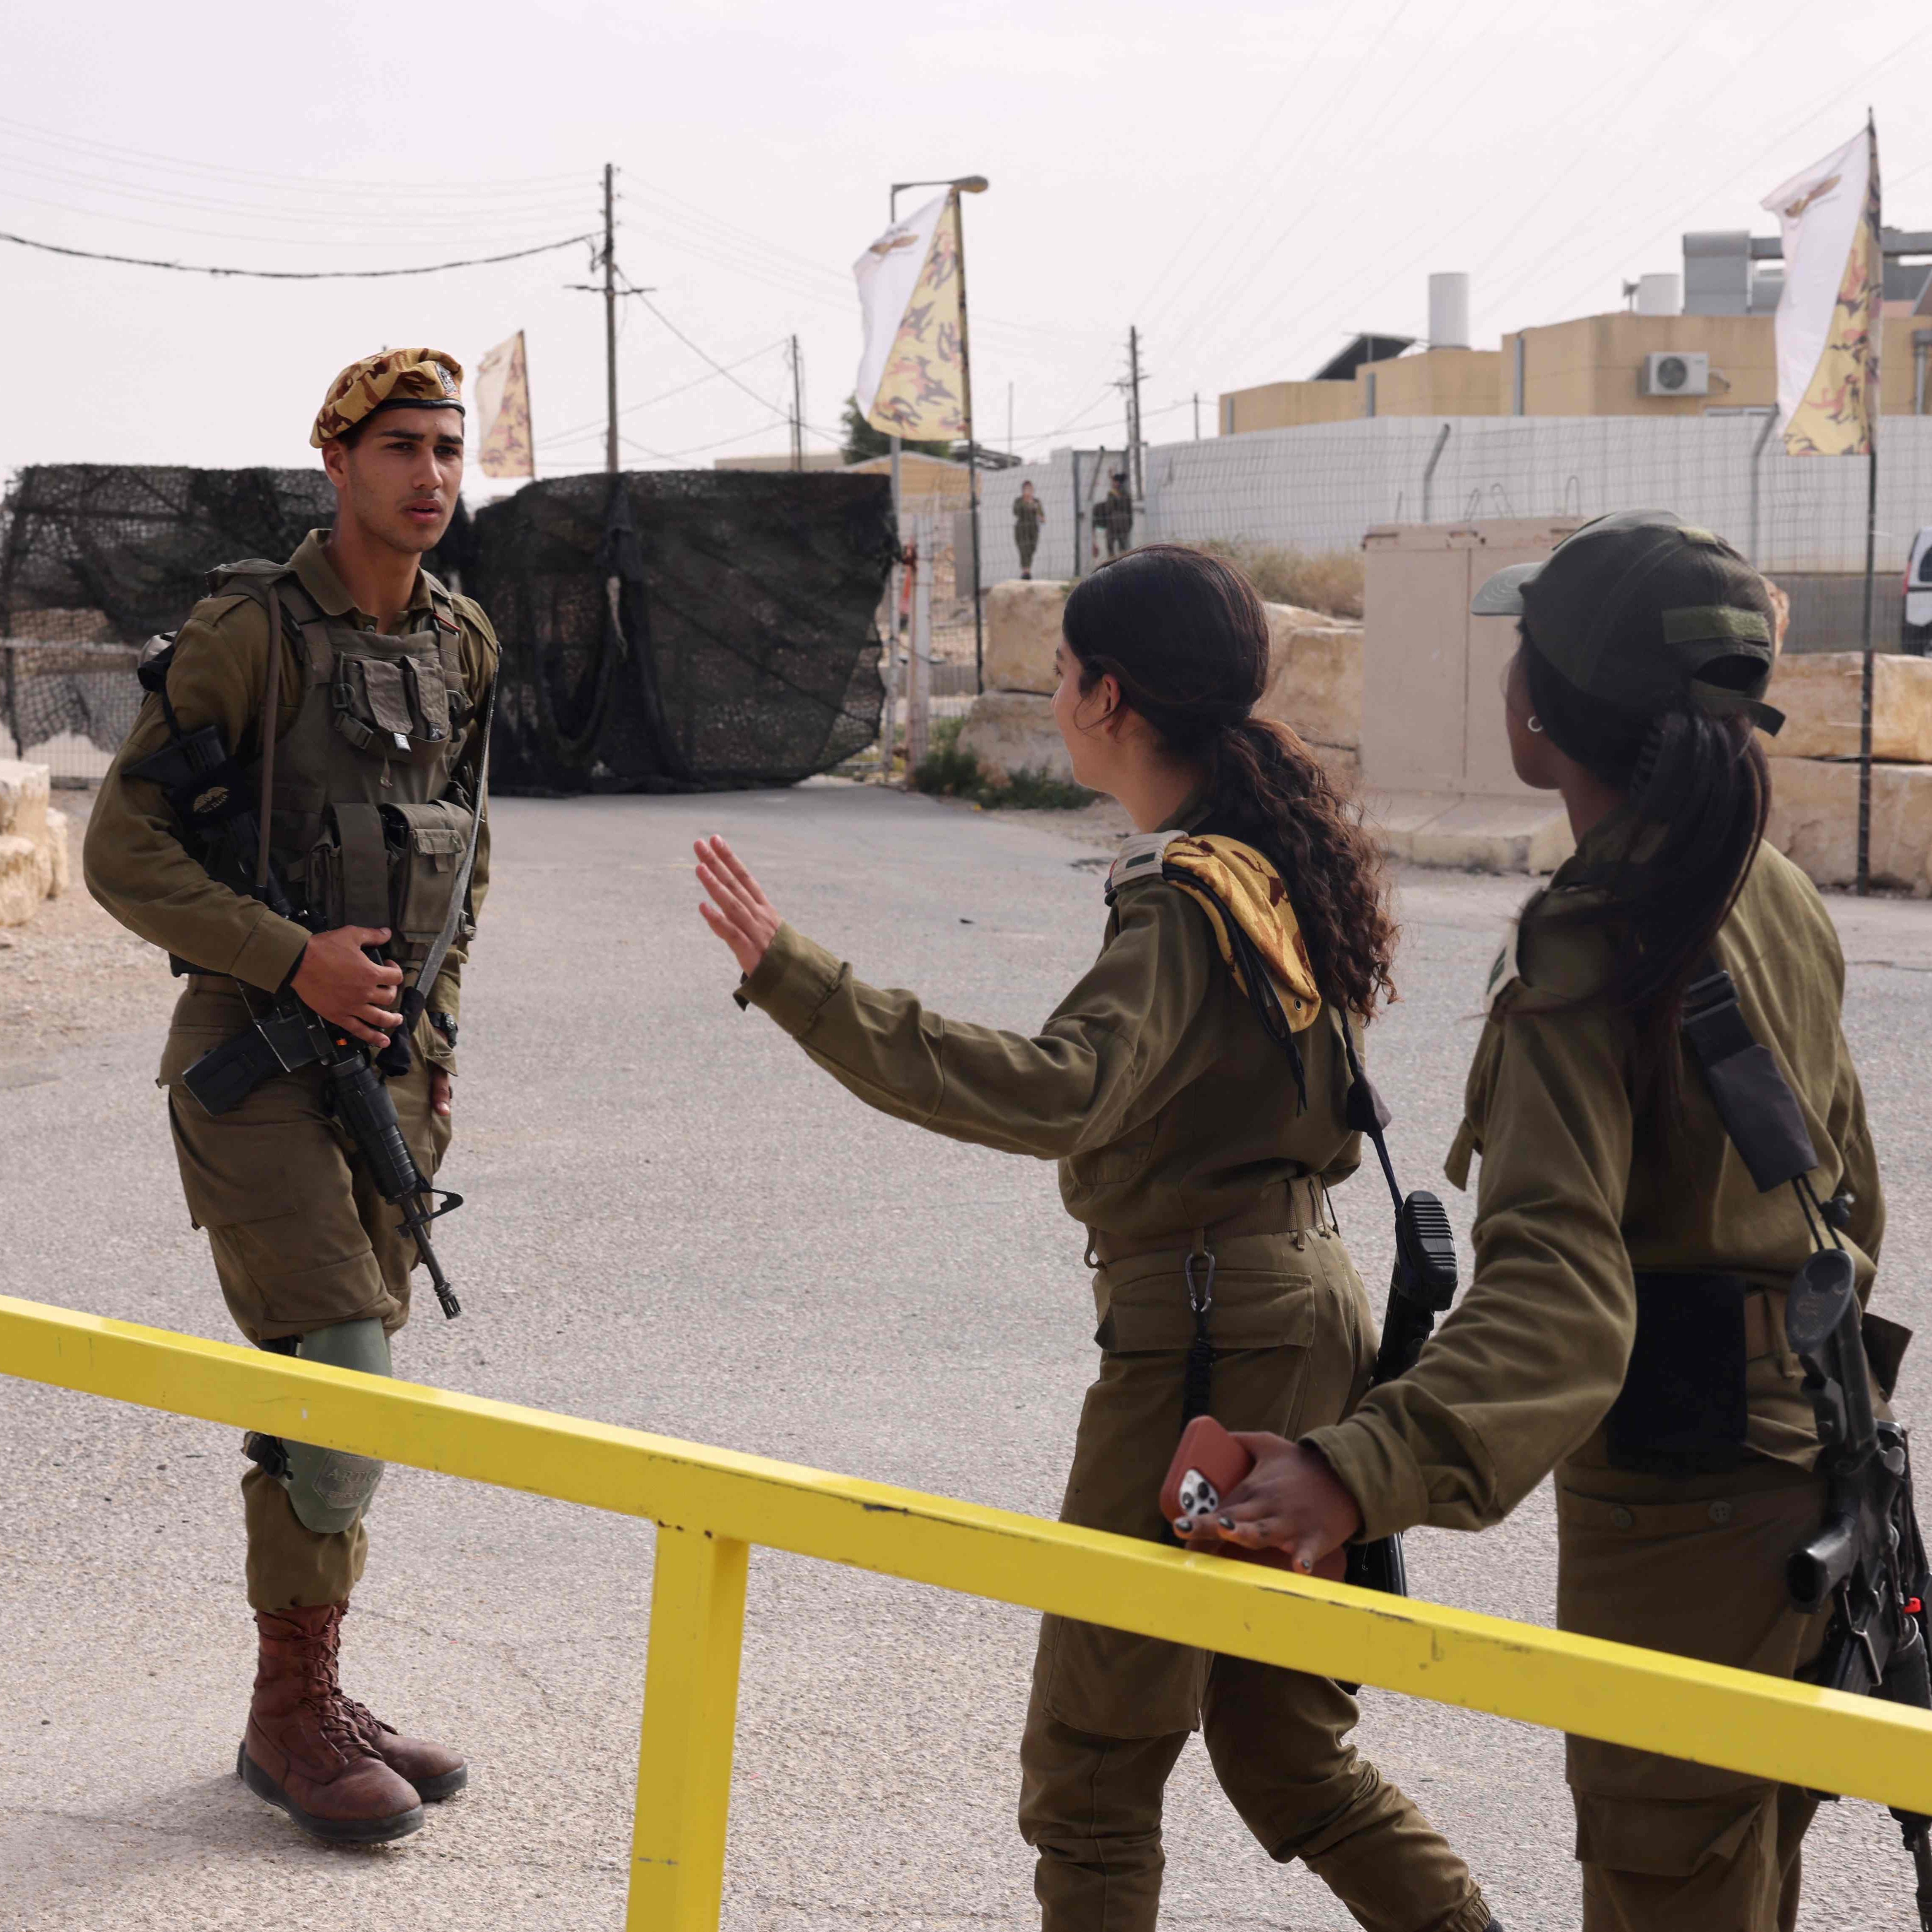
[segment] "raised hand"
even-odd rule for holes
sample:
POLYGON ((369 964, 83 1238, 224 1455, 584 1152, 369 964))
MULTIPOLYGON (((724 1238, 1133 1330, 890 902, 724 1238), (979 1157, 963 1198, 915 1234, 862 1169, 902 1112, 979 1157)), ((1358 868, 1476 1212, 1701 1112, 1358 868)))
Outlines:
POLYGON ((723 838, 715 835, 695 842, 698 878, 712 903, 700 902, 700 912, 715 934, 730 948, 742 973, 750 974, 761 962, 782 921, 752 876, 723 838))

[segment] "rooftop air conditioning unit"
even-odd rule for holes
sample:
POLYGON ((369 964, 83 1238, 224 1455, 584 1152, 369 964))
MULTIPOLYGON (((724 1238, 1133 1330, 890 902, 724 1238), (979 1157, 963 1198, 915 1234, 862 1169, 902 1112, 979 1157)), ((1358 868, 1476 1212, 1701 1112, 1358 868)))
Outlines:
POLYGON ((1709 392, 1709 357, 1708 353, 1666 351, 1647 353, 1640 374, 1640 393, 1648 397, 1684 397, 1706 395, 1709 392))

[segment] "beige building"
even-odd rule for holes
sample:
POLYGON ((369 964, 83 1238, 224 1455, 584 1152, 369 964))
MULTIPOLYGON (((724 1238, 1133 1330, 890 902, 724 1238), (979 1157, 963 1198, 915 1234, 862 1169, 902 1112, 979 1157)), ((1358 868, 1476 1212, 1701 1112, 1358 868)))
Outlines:
MULTIPOLYGON (((1619 311, 1506 334, 1499 352, 1455 348, 1421 350, 1362 364, 1349 378, 1275 382, 1221 395, 1220 433, 1226 435, 1380 416, 1697 416, 1712 410, 1772 406, 1776 394, 1774 322, 1770 315, 1645 315, 1619 311), (1648 358, 1667 354, 1708 358, 1705 392, 1693 394, 1646 394, 1643 379, 1648 358)), ((1932 410, 1924 368, 1932 342, 1932 316, 1888 315, 1883 328, 1881 407, 1888 416, 1932 410)))

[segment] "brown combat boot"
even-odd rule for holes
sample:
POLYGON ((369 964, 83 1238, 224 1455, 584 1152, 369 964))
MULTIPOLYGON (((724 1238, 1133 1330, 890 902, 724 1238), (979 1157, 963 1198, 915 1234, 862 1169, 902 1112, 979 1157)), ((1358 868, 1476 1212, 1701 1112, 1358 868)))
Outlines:
POLYGON ((424 1816, 418 1793, 367 1742, 340 1699, 335 1681, 336 1638, 344 1606, 338 1604, 255 1613, 260 1640, 258 1670, 244 1738, 238 1754, 237 1774, 250 1790, 284 1810, 300 1828, 326 1842, 382 1844, 419 1830, 424 1816))
MULTIPOLYGON (((332 1680, 339 1702, 364 1744, 415 1789, 424 1803, 439 1802, 465 1789, 467 1778, 466 1762, 460 1755, 440 1744, 407 1737, 374 1715, 366 1706, 342 1694, 334 1671, 336 1646, 332 1645, 332 1680)), ((340 1621, 350 1607, 346 1602, 338 1607, 336 1628, 338 1644, 340 1621)))

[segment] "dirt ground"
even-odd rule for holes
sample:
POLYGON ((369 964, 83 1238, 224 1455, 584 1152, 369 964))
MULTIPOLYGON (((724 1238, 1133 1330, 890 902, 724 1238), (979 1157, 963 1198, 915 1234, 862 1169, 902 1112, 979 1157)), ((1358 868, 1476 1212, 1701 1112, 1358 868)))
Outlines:
POLYGON ((111 919, 88 896, 81 878, 81 849, 94 793, 69 789, 56 794, 55 806, 68 816, 71 884, 62 897, 47 902, 26 926, 0 928, 0 1088, 34 1084, 38 1066, 80 1042, 110 1013, 122 1028, 165 1019, 178 991, 159 953, 111 919))

